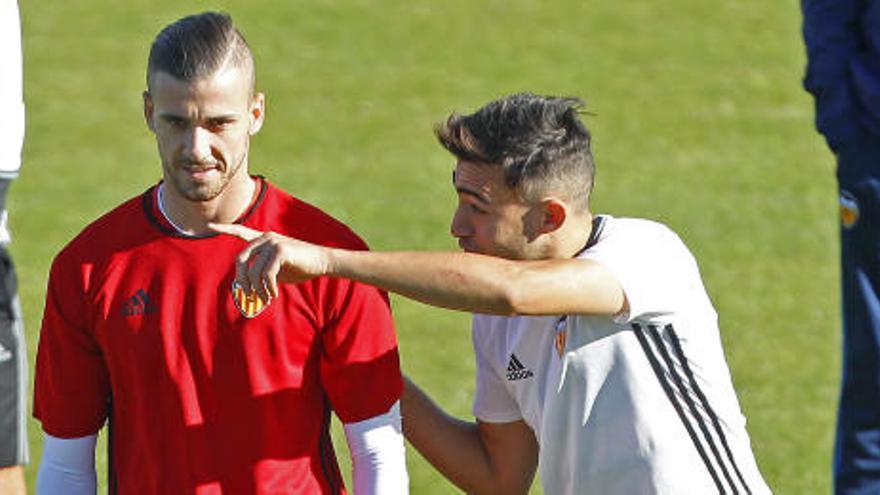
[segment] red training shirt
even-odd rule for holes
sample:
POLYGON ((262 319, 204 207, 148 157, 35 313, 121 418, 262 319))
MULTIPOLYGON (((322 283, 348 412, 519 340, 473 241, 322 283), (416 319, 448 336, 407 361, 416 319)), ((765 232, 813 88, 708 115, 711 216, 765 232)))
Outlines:
MULTIPOLYGON (((386 294, 376 288, 342 279, 322 277, 302 284, 280 286, 280 295, 252 319, 244 316, 231 295, 235 258, 247 242, 226 234, 196 238, 179 235, 157 211, 155 186, 92 223, 56 256, 51 271, 36 366, 34 413, 48 434, 65 439, 95 434, 110 417, 111 433, 111 489, 124 494, 260 494, 345 493, 328 431, 331 408, 343 422, 355 422, 384 413, 401 397, 402 385, 395 333, 386 294)), ((292 197, 257 177, 259 195, 238 223, 263 231, 270 230, 319 244, 365 250, 366 246, 349 228, 314 207, 292 197)))

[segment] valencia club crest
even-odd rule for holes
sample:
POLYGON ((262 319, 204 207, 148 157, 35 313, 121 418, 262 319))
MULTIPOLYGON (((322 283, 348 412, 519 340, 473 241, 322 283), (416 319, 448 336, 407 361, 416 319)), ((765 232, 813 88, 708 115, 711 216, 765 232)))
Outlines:
POLYGON ((253 318, 257 316, 266 309, 269 303, 263 301, 256 292, 249 294, 236 282, 232 283, 232 297, 235 305, 242 315, 248 318, 253 318))
POLYGON ((854 195, 847 191, 842 190, 840 194, 840 208, 841 222, 844 228, 849 229, 853 228, 857 223, 859 219, 859 207, 858 202, 854 195))
POLYGON ((567 323, 568 315, 563 315, 556 321, 555 328, 555 337, 554 342, 555 348, 559 357, 562 358, 565 352, 567 340, 567 323))

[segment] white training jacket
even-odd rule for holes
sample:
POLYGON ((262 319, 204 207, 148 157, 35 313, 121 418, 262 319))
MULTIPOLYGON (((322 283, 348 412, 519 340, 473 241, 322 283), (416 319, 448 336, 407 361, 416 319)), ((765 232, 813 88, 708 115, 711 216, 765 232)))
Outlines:
POLYGON ((0 80, 0 137, 0 178, 11 179, 17 177, 21 164, 21 153, 25 130, 25 110, 23 98, 23 70, 20 21, 18 5, 16 0, 0 0, 0 67, 5 73, 0 80))

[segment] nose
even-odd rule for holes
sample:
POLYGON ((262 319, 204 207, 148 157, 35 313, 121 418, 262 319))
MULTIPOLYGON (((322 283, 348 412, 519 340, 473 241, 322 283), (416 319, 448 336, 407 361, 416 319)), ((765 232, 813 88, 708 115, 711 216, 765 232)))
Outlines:
POLYGON ((459 239, 470 236, 473 232, 470 223, 467 218, 468 216, 461 204, 456 209, 451 221, 450 232, 452 236, 459 239))
POLYGON ((200 126, 193 126, 187 134, 185 138, 184 147, 184 156, 193 161, 202 161, 211 156, 210 145, 210 132, 200 126))

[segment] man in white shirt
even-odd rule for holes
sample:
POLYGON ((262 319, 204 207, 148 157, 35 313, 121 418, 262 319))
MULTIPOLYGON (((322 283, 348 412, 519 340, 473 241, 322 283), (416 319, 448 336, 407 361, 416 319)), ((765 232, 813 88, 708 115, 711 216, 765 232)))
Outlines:
POLYGON ((477 388, 474 403, 475 424, 448 416, 410 381, 402 399, 405 434, 415 447, 450 480, 469 493, 527 493, 539 465, 545 494, 647 494, 770 493, 756 464, 723 353, 716 316, 691 253, 673 232, 656 222, 591 214, 589 200, 595 171, 588 132, 579 119, 581 100, 519 94, 493 101, 469 116, 453 115, 436 130, 439 141, 458 159, 453 181, 460 200, 450 228, 465 253, 419 252, 357 252, 317 247, 271 233, 260 233, 236 226, 214 226, 218 230, 253 241, 238 259, 236 281, 267 300, 277 294, 277 282, 296 282, 325 274, 369 283, 433 305, 473 312, 473 340, 477 363, 477 388))

